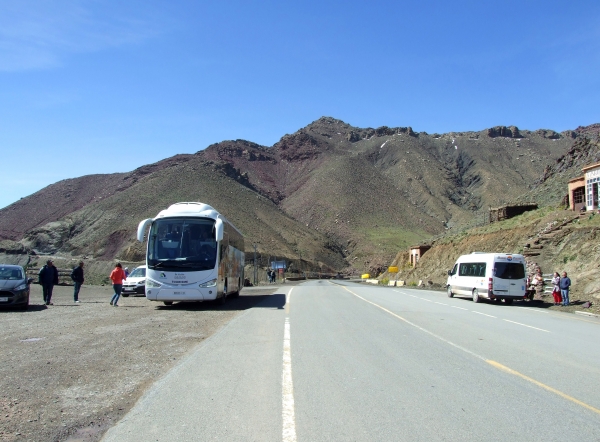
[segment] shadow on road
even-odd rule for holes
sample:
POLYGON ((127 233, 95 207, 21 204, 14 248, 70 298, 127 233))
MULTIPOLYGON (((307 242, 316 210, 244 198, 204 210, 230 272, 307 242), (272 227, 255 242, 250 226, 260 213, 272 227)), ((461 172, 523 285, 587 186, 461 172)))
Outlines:
POLYGON ((200 311, 240 311, 252 308, 282 309, 285 307, 286 299, 286 294, 254 295, 247 296, 243 294, 238 297, 228 298, 224 305, 219 305, 215 301, 197 302, 176 302, 172 305, 168 306, 157 306, 156 308, 160 310, 177 310, 200 311))

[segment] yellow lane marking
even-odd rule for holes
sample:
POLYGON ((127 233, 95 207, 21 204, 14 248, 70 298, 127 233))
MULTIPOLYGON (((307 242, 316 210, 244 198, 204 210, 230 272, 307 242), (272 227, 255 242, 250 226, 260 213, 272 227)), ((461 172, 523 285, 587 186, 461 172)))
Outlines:
POLYGON ((486 362, 496 368, 505 372, 519 377, 538 386, 563 398, 567 400, 583 407, 595 413, 600 414, 600 410, 566 394, 525 375, 520 373, 501 364, 497 362, 490 360, 486 360, 486 362))
POLYGON ((600 410, 549 386, 509 368, 497 362, 488 359, 471 351, 419 326, 389 310, 379 305, 360 296, 344 286, 340 286, 358 298, 378 308, 425 333, 438 339, 477 358, 502 371, 517 376, 565 399, 573 403, 581 406, 595 413, 600 414, 600 410))

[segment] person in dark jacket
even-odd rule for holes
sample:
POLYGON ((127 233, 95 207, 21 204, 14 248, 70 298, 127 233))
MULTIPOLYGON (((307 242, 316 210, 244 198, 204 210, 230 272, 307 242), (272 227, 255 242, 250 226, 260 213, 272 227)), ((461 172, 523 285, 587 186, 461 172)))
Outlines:
POLYGON ((84 262, 80 261, 78 266, 74 268, 72 272, 71 277, 74 282, 74 303, 80 303, 78 298, 81 286, 84 282, 84 262))
POLYGON ((54 305, 51 301, 53 289, 54 285, 58 284, 58 270, 54 265, 52 260, 48 260, 46 265, 41 268, 39 274, 39 282, 42 286, 43 292, 43 300, 46 305, 54 305))
POLYGON ((566 272, 563 272, 559 284, 561 292, 562 301, 562 305, 564 306, 568 306, 569 304, 569 292, 571 284, 571 280, 568 277, 566 272))

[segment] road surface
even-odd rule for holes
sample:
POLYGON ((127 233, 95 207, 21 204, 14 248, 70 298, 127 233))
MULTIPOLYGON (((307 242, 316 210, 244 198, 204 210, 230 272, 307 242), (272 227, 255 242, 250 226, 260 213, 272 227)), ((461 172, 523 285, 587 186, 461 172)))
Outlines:
POLYGON ((401 288, 369 286, 343 281, 310 281, 294 287, 281 286, 259 306, 244 312, 206 341, 175 368, 151 387, 124 419, 106 433, 104 441, 217 441, 458 441, 473 440, 516 441, 600 441, 600 321, 547 311, 519 303, 509 305, 489 303, 475 304, 470 299, 450 298, 441 292, 401 288))

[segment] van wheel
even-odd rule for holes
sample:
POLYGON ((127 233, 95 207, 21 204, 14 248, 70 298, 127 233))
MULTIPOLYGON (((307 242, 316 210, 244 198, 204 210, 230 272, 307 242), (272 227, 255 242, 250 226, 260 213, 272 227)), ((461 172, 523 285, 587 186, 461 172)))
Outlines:
POLYGON ((513 299, 506 299, 504 300, 505 304, 509 305, 513 303, 513 299))
POLYGON ((169 306, 173 304, 173 301, 163 301, 164 305, 169 306))
POLYGON ((448 285, 447 288, 447 296, 451 298, 454 296, 454 293, 453 293, 450 285, 448 285))
POLYGON ((478 293, 478 289, 474 289, 472 293, 472 298, 474 303, 478 303, 481 302, 481 299, 478 293))

